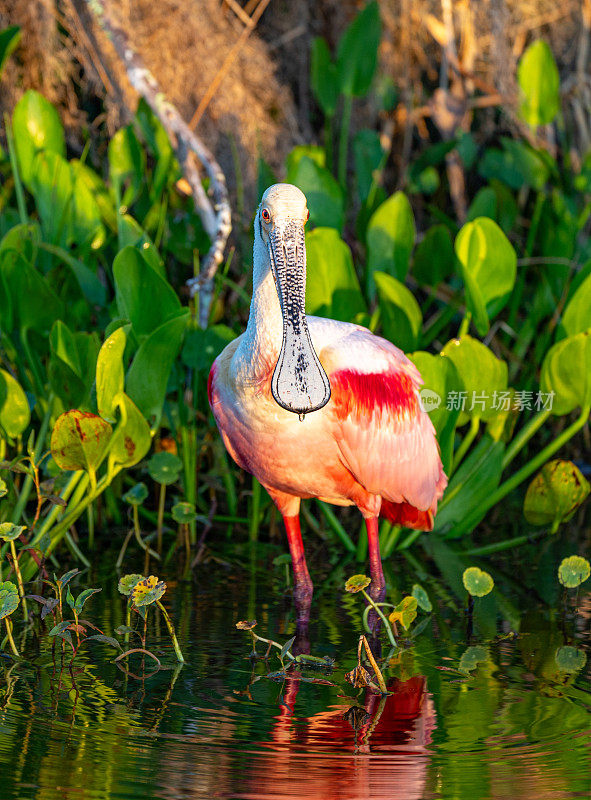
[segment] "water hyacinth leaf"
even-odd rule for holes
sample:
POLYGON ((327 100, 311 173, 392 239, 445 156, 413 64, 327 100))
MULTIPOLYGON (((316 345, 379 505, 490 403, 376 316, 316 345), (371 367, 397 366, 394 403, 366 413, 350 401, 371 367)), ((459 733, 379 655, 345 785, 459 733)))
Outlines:
POLYGON ((524 121, 533 127, 551 123, 560 109, 560 82, 558 70, 551 50, 548 44, 542 40, 537 40, 528 47, 519 61, 517 72, 517 77, 521 95, 519 114, 524 121))
POLYGON ((0 582, 0 620, 6 618, 15 611, 19 604, 20 600, 16 585, 10 581, 0 582))
POLYGON ((513 288, 515 282, 517 262, 515 251, 503 232, 493 220, 486 217, 481 217, 464 225, 456 238, 455 249, 459 261, 462 267, 462 272, 466 286, 466 297, 468 308, 472 312, 475 325, 480 335, 485 335, 489 327, 489 320, 486 306, 494 300, 501 301, 495 305, 496 312, 501 309, 513 288))
POLYGON ((226 346, 236 338, 236 334, 226 325, 220 324, 203 329, 199 328, 187 330, 185 336, 181 353, 181 358, 184 364, 194 369, 208 373, 214 361, 226 346))
POLYGON ((339 95, 339 84, 337 68, 332 59, 326 40, 322 37, 315 37, 312 43, 311 52, 311 87, 315 98, 326 117, 332 117, 335 113, 339 95))
POLYGON ((135 404, 125 393, 121 392, 114 399, 120 415, 120 419, 114 432, 109 452, 109 459, 112 464, 127 467, 137 464, 146 454, 150 450, 151 440, 150 427, 135 404))
POLYGON ((79 615, 82 611, 85 604, 89 598, 93 595, 102 591, 102 588, 89 588, 82 591, 78 596, 75 601, 74 608, 79 615))
POLYGON ((141 506, 148 497, 148 490, 146 486, 143 482, 135 484, 132 488, 125 493, 122 497, 123 501, 133 506, 141 506))
POLYGON ((367 311, 354 267, 351 252, 348 246, 339 236, 336 230, 329 228, 318 228, 306 235, 307 266, 306 297, 306 307, 307 313, 351 322, 357 313, 367 311))
POLYGON ((102 417, 110 422, 115 422, 115 414, 117 406, 116 399, 124 390, 124 372, 123 357, 127 340, 127 327, 120 327, 111 334, 104 342, 99 352, 96 367, 96 382, 97 404, 99 413, 102 417))
POLYGON ((135 585, 131 593, 131 600, 133 605, 138 608, 147 606, 161 599, 165 592, 167 587, 165 583, 160 581, 156 576, 152 575, 147 578, 144 578, 135 585))
POLYGON ((179 315, 182 311, 182 306, 172 286, 152 268, 142 253, 136 247, 126 246, 116 256, 113 265, 113 273, 115 281, 117 302, 120 316, 130 320, 134 331, 138 337, 147 335, 171 318, 179 315))
POLYGON ((561 584, 567 588, 576 588, 588 579, 591 573, 591 566, 587 558, 574 555, 569 557, 564 558, 559 566, 558 573, 558 577, 561 584))
POLYGON ((148 462, 147 466, 150 477, 159 484, 170 485, 176 481, 182 469, 182 460, 172 453, 161 451, 153 455, 148 462))
POLYGON ((66 151, 64 130, 56 110, 40 93, 32 90, 27 90, 19 101, 14 110, 12 121, 16 152, 20 175, 24 183, 29 187, 33 172, 33 164, 36 154, 42 150, 65 156, 66 151))
POLYGON ((7 541, 14 541, 26 530, 26 526, 22 526, 16 525, 10 522, 0 523, 0 539, 7 541))
POLYGON ((151 332, 141 344, 135 355, 126 378, 127 393, 148 421, 153 431, 157 429, 161 416, 166 394, 167 383, 173 363, 180 349, 189 318, 189 311, 187 310, 179 315, 169 320, 151 332))
POLYGON ((446 226, 439 224, 429 228, 421 242, 417 246, 413 258, 412 273, 418 283, 424 286, 436 287, 453 273, 455 264, 455 257, 453 245, 449 231, 446 226))
POLYGON ((571 646, 561 646, 556 650, 555 657, 555 662, 559 670, 566 673, 571 674, 578 672, 585 667, 587 660, 586 652, 583 649, 571 646))
POLYGON ((337 53, 337 65, 340 90, 342 94, 351 97, 360 97, 366 95, 370 88, 377 68, 377 53, 381 35, 381 25, 378 3, 374 1, 366 5, 347 28, 340 40, 337 53))
POLYGON ((406 631, 415 619, 417 615, 418 600, 413 596, 406 596, 396 606, 389 616, 389 620, 391 623, 395 623, 399 622, 406 631))
POLYGON ((345 585, 345 591, 352 593, 356 593, 368 587, 372 579, 362 574, 358 574, 353 576, 348 579, 345 585))
POLYGON ((142 148, 138 141, 132 126, 128 125, 116 132, 110 141, 108 147, 109 175, 111 183, 116 189, 123 205, 128 206, 137 198, 142 186, 145 169, 145 156, 142 148), (128 187, 122 192, 125 183, 128 187))
POLYGON ((475 597, 483 597, 490 593, 494 587, 494 581, 489 573, 477 567, 469 567, 464 572, 462 578, 463 584, 469 594, 475 597))
POLYGON ((172 508, 171 512, 172 514, 173 520, 179 524, 188 524, 192 522, 196 519, 196 510, 194 504, 184 501, 175 504, 172 508))
POLYGON ((411 252, 414 245, 416 232, 413 213, 409 202, 404 192, 398 191, 380 205, 372 215, 368 224, 366 238, 370 273, 376 270, 382 270, 392 275, 400 281, 404 281, 408 271, 411 252))
POLYGON ((373 276, 375 281, 379 302, 381 326, 384 336, 405 351, 414 350, 417 346, 422 323, 422 316, 420 308, 412 293, 399 281, 385 272, 374 271, 373 276))
POLYGON ((18 45, 21 38, 21 29, 17 26, 9 26, 0 32, 0 76, 7 60, 18 45))
POLYGON ((293 182, 306 195, 311 224, 317 227, 329 227, 334 228, 340 232, 344 223, 344 196, 341 188, 330 172, 305 155, 298 163, 293 182))
POLYGON ((561 416, 569 413, 578 407, 585 408, 591 406, 591 329, 557 342, 548 352, 542 364, 540 383, 541 393, 552 394, 552 412, 556 415, 561 416))
POLYGON ((86 470, 94 473, 102 461, 113 433, 111 425, 99 416, 90 413, 77 410, 71 410, 60 415, 56 421, 51 437, 50 445, 53 458, 60 468, 64 470, 86 470))
POLYGON ((129 597, 137 584, 146 578, 140 574, 128 574, 121 577, 118 583, 118 591, 125 596, 129 597))
POLYGON ((429 613, 432 611, 432 604, 426 591, 420 584, 414 584, 412 588, 411 594, 416 600, 419 607, 426 612, 429 613))
POLYGON ((569 520, 587 497, 590 491, 590 486, 577 467, 570 461, 557 459, 546 463, 530 484, 525 497, 523 511, 527 521, 535 525, 551 525, 551 532, 555 532, 561 523, 569 520))
POLYGON ((14 438, 22 434, 30 422, 30 411, 26 394, 20 385, 11 374, 4 369, 0 369, 0 426, 8 437, 14 438))
POLYGON ((569 301, 563 315, 560 328, 561 332, 567 336, 573 336, 585 331, 591 329, 591 274, 589 274, 576 290, 569 301))
POLYGON ((489 656, 487 648, 478 645, 468 647, 461 656, 458 669, 464 672, 470 672, 476 668, 479 663, 486 662, 489 656))

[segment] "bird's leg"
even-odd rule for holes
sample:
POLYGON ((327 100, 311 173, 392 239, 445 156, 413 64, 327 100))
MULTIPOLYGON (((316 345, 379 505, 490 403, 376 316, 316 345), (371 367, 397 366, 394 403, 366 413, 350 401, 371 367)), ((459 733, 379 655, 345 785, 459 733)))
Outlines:
POLYGON ((294 580, 294 589, 293 594, 298 623, 308 624, 313 591, 313 585, 310 578, 305 558, 299 520, 299 516, 283 516, 291 555, 294 580))
POLYGON ((383 602, 385 597, 385 581, 382 566, 379 543, 379 525, 377 517, 365 518, 367 531, 371 582, 369 593, 371 597, 376 603, 383 602))

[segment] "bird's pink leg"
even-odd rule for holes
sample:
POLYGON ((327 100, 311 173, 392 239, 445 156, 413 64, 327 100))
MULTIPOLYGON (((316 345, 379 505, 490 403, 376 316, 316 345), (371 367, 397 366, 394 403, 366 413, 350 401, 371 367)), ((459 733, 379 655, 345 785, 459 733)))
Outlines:
POLYGON ((291 555, 294 580, 294 589, 293 593, 297 616, 297 622, 302 623, 308 623, 313 591, 313 585, 310 578, 305 558, 299 520, 299 516, 283 516, 291 555))
POLYGON ((385 581, 382 566, 379 543, 379 523, 377 517, 365 518, 368 538, 368 544, 370 567, 370 574, 372 581, 370 588, 370 595, 375 602, 383 602, 385 595, 385 581))

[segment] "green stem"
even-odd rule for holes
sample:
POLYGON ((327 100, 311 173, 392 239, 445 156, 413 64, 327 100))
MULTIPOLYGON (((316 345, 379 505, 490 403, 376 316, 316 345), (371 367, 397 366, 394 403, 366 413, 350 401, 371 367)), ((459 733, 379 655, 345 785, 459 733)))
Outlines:
MULTIPOLYGON (((21 518, 31 490, 34 482, 32 474, 27 474, 12 515, 12 520, 13 524, 18 524, 21 518)), ((34 451, 35 462, 36 461, 45 440, 49 424, 53 402, 53 394, 50 394, 48 399, 47 408, 41 423, 41 427, 35 440, 34 451)))
POLYGON ((10 547, 15 573, 17 579, 18 589, 22 604, 24 621, 28 623, 28 611, 26 599, 25 597, 23 581, 16 552, 14 541, 10 540, 10 547))
MULTIPOLYGON (((369 613, 372 611, 373 607, 369 605, 367 605, 363 612, 362 623, 365 630, 371 633, 371 630, 369 626, 368 619, 369 613)), ((380 603, 375 605, 381 608, 386 607, 394 609, 396 607, 392 604, 388 603, 380 603)))
POLYGON ((94 534, 95 530, 94 519, 94 508, 93 504, 89 504, 87 511, 88 537, 88 547, 90 551, 94 550, 94 534))
POLYGON ((547 530, 541 530, 528 535, 523 535, 491 544, 465 550, 459 551, 459 555, 482 556, 499 552, 528 543, 547 535, 547 530))
POLYGON ((349 135, 352 107, 352 97, 347 95, 343 95, 343 109, 341 119, 341 123, 339 141, 338 168, 338 180, 342 188, 345 189, 347 176, 347 162, 349 135))
POLYGON ((551 410, 546 409, 541 411, 530 419, 521 429, 507 448, 503 458, 502 464, 503 470, 510 464, 519 452, 543 424, 551 414, 551 410))
POLYGON ((394 637, 391 626, 389 622, 383 613, 378 606, 364 589, 361 589, 362 593, 367 601, 377 614, 380 618, 384 624, 385 629, 388 636, 389 640, 393 647, 397 647, 396 639, 394 637))
POLYGON ((334 115, 330 115, 325 118, 324 136, 325 144, 326 161, 327 169, 332 173, 333 165, 333 125, 334 115))
POLYGON ((468 333, 470 324, 472 318, 472 314, 468 309, 466 311, 459 329, 457 337, 459 340, 463 336, 468 333))
POLYGON ((68 547, 72 553, 77 559, 83 563, 85 567, 89 568, 91 565, 89 560, 85 556, 79 548, 74 539, 68 530, 64 532, 64 538, 66 542, 68 547))
POLYGON ((7 637, 12 651, 16 658, 20 658, 20 655, 16 647, 14 640, 12 636, 12 624, 8 618, 9 617, 5 617, 5 622, 7 633, 7 637))
POLYGON ((452 473, 453 474, 461 462, 478 433, 480 425, 480 417, 472 417, 470 421, 470 426, 468 431, 454 455, 452 473))
POLYGON ((159 599, 156 604, 163 615, 172 641, 177 659, 180 663, 184 663, 185 661, 179 646, 174 627, 167 612, 159 599))
POLYGON ((319 500, 317 501, 321 511, 325 517, 331 528, 349 552, 355 554, 357 549, 355 545, 328 504, 319 500))
POLYGON ((134 535, 136 540, 138 544, 144 551, 158 560, 160 560, 160 555, 153 550, 142 540, 140 527, 139 522, 138 506, 133 504, 133 519, 134 535))
POLYGON ((157 549, 159 554, 161 554, 162 550, 163 524, 165 508, 166 490, 166 484, 162 483, 159 488, 159 496, 157 522, 157 549))

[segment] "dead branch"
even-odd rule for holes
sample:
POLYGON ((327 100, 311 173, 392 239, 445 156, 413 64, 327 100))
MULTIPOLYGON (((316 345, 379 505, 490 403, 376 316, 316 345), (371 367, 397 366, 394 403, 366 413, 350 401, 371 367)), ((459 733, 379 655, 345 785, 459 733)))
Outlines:
POLYGON ((199 323, 206 328, 213 294, 214 277, 223 257, 228 237, 231 230, 231 213, 225 177, 214 156, 182 118, 177 110, 165 97, 155 79, 130 44, 126 34, 110 15, 104 0, 86 0, 88 7, 99 25, 111 42, 123 62, 131 85, 144 98, 161 122, 171 141, 181 168, 191 186, 195 206, 212 244, 202 263, 199 276, 187 281, 192 296, 199 292, 199 323), (210 180, 211 201, 204 190, 196 161, 202 165, 210 180))

